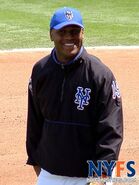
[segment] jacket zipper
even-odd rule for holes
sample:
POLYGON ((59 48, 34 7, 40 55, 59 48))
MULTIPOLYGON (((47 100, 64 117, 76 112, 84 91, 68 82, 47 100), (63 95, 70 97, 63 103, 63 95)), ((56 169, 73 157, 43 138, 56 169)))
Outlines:
MULTIPOLYGON (((66 79, 64 75, 63 83, 62 81, 61 91, 60 102, 64 101, 63 100, 64 92, 64 88, 66 79)), ((64 65, 62 63, 61 67, 63 71, 64 69, 64 65)))
POLYGON ((65 76, 62 83, 61 94, 60 101, 62 102, 63 101, 64 89, 66 79, 65 76))

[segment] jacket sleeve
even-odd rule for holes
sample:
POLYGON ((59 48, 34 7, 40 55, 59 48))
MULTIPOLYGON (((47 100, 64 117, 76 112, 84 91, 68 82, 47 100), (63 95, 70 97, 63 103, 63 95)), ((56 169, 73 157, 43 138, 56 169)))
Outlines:
POLYGON ((98 119, 96 131, 97 138, 96 139, 97 143, 96 146, 96 160, 105 160, 109 161, 118 159, 120 149, 123 139, 123 120, 122 105, 120 93, 119 88, 115 79, 115 78, 111 72, 108 72, 106 76, 103 78, 103 82, 99 91, 98 110, 98 119))
POLYGON ((32 79, 31 78, 29 83, 28 90, 28 108, 27 121, 27 125, 26 142, 26 148, 28 157, 27 164, 32 165, 37 165, 35 159, 35 152, 37 148, 38 144, 40 140, 42 128, 43 122, 43 117, 41 113, 40 109, 35 96, 33 85, 32 79))

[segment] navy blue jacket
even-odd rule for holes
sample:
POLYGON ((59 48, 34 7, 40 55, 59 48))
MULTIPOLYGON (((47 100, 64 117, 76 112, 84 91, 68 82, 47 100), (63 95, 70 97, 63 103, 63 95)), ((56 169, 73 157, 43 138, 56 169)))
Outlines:
POLYGON ((67 176, 86 177, 88 176, 88 167, 87 160, 92 160, 95 162, 98 160, 117 160, 123 138, 123 127, 122 104, 119 89, 116 81, 110 69, 103 64, 98 58, 87 53, 85 49, 84 49, 80 57, 74 62, 69 65, 60 65, 55 62, 51 54, 42 59, 34 65, 29 85, 28 100, 27 138, 26 143, 28 158, 27 164, 34 165, 38 165, 49 172, 54 174, 67 176))

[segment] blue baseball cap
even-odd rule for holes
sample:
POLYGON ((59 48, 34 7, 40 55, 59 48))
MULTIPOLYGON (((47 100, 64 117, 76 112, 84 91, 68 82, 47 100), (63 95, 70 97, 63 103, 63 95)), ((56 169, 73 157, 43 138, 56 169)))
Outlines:
POLYGON ((57 10, 54 14, 51 19, 50 25, 50 29, 54 29, 58 30, 66 26, 71 25, 76 25, 82 28, 84 28, 83 24, 82 17, 79 11, 73 8, 65 7, 63 8, 61 8, 57 10))

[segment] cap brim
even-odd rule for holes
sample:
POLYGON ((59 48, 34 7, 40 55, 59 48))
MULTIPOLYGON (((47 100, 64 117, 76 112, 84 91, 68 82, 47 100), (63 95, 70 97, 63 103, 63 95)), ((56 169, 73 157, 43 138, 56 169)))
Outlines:
POLYGON ((84 26, 83 25, 78 23, 74 21, 69 21, 71 22, 65 22, 57 25, 52 28, 53 29, 58 30, 66 26, 72 25, 76 25, 82 28, 84 28, 84 26))

